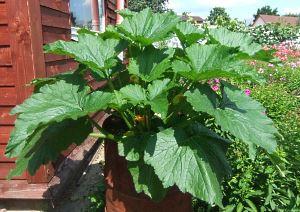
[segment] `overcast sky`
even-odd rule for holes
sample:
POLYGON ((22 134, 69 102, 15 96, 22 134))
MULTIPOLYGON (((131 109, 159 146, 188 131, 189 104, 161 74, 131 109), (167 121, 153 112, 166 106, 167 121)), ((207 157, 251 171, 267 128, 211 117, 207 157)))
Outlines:
POLYGON ((197 15, 205 18, 209 15, 209 11, 214 7, 218 6, 225 7, 232 18, 237 18, 241 20, 248 20, 253 18, 253 14, 256 13, 257 9, 265 5, 269 5, 273 8, 278 8, 280 14, 293 13, 300 13, 300 0, 169 0, 169 8, 173 9, 175 12, 180 13, 185 12, 189 12, 193 15, 197 15))

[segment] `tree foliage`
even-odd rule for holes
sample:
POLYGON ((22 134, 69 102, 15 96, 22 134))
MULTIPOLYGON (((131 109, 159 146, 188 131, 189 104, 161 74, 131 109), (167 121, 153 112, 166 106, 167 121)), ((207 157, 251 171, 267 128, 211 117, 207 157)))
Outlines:
POLYGON ((168 2, 168 0, 129 0, 128 4, 128 8, 133 11, 137 12, 141 11, 146 8, 148 7, 149 9, 150 7, 153 12, 164 12, 167 10, 167 6, 166 5, 168 2))
POLYGON ((213 8, 210 12, 210 14, 207 18, 208 22, 209 20, 211 24, 215 24, 218 18, 222 17, 224 20, 229 21, 230 19, 230 17, 228 13, 227 13, 225 8, 221 7, 217 7, 213 8))
POLYGON ((259 15, 277 15, 275 16, 279 15, 278 10, 277 8, 273 9, 272 10, 271 6, 267 5, 266 6, 262 6, 264 7, 258 9, 256 13, 255 15, 254 13, 254 20, 256 20, 259 15))

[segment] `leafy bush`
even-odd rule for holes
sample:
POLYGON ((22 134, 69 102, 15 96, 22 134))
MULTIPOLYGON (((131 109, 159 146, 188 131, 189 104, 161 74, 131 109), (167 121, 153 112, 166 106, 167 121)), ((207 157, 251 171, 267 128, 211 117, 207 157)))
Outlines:
POLYGON ((223 185, 224 201, 228 209, 233 207, 240 208, 251 211, 255 208, 259 211, 290 211, 300 209, 300 180, 299 163, 300 135, 300 129, 299 100, 287 90, 285 86, 279 83, 275 83, 265 86, 257 86, 251 91, 254 98, 262 102, 266 108, 268 116, 272 117, 284 138, 284 140, 279 143, 280 155, 286 162, 281 173, 274 163, 270 163, 269 157, 264 152, 260 152, 253 162, 247 155, 244 145, 240 143, 240 145, 232 145, 228 152, 233 170, 233 176, 229 181, 225 181, 223 185))
POLYGON ((268 45, 278 44, 285 41, 289 41, 293 40, 298 41, 299 38, 300 40, 300 27, 296 27, 288 25, 272 24, 267 24, 254 27, 246 26, 245 23, 239 21, 235 19, 227 20, 226 20, 221 17, 219 17, 216 22, 217 25, 223 27, 235 32, 240 32, 245 33, 253 37, 255 41, 256 42, 261 44, 268 45))
MULTIPOLYGON (((281 162, 277 161, 271 162, 268 154, 260 150, 254 160, 250 159, 245 144, 238 141, 231 145, 227 153, 232 169, 232 174, 231 178, 224 181, 222 190, 224 195, 223 202, 226 211, 298 211, 300 207, 300 150, 300 101, 298 97, 294 95, 293 90, 290 90, 288 84, 293 81, 293 77, 289 78, 287 74, 282 71, 283 75, 277 74, 278 82, 272 77, 272 82, 266 85, 254 86, 251 90, 253 98, 259 100, 266 108, 266 112, 274 121, 284 139, 278 143, 278 153, 281 158, 281 162), (279 80, 284 76, 286 77, 285 81, 279 80)), ((194 200, 194 211, 197 212, 211 210, 220 210, 216 207, 212 207, 201 201, 194 200)), ((269 78, 269 71, 263 73, 269 78)), ((245 84, 240 86, 249 88, 249 85, 245 84)), ((297 70, 298 78, 300 75, 299 69, 297 70)), ((289 76, 295 76, 294 72, 289 76)), ((290 72, 291 70, 285 71, 290 72)), ((213 129, 218 130, 218 128, 213 129)))
MULTIPOLYGON (((239 86, 245 89, 250 87, 252 97, 262 103, 266 109, 267 115, 272 118, 284 139, 278 143, 278 151, 281 158, 281 163, 270 163, 269 156, 263 152, 257 155, 255 160, 251 160, 248 155, 244 144, 240 142, 231 146, 228 151, 228 155, 233 171, 232 178, 224 181, 223 186, 223 191, 224 195, 223 202, 226 207, 227 211, 296 211, 300 210, 300 133, 300 66, 299 59, 293 45, 289 43, 283 43, 274 47, 276 51, 275 55, 282 59, 281 63, 277 65, 262 63, 253 61, 251 64, 268 82, 263 85, 243 84, 239 83, 239 86)), ((194 201, 195 211, 204 211, 211 207, 199 201, 194 201)))
POLYGON ((94 194, 90 196, 89 197, 90 205, 88 209, 88 211, 95 212, 104 212, 105 210, 105 188, 104 179, 100 184, 98 188, 98 191, 94 194))
POLYGON ((46 52, 70 56, 81 64, 77 70, 51 78, 36 80, 36 93, 11 111, 18 116, 6 150, 7 157, 17 157, 16 166, 9 176, 21 175, 27 168, 31 175, 43 164, 56 159, 61 152, 73 143, 81 144, 87 136, 108 139, 118 142, 119 154, 125 157, 137 192, 143 192, 155 201, 160 201, 174 184, 183 192, 187 192, 212 205, 222 206, 222 196, 221 185, 222 179, 230 174, 230 168, 226 158, 227 149, 230 142, 220 134, 214 132, 204 125, 208 119, 213 118, 222 131, 228 132, 248 146, 253 157, 256 148, 260 147, 270 154, 275 154, 277 130, 274 126, 272 120, 264 114, 265 110, 262 105, 231 84, 229 80, 250 80, 260 82, 262 78, 248 65, 249 59, 269 59, 269 52, 264 51, 261 46, 253 42, 252 38, 241 33, 234 33, 224 29, 208 29, 210 40, 206 45, 199 45, 197 41, 205 36, 205 32, 186 22, 181 22, 178 16, 173 13, 153 14, 149 8, 139 13, 123 10, 124 21, 115 27, 108 27, 105 33, 96 33, 86 30, 79 31, 79 42, 58 41, 45 47, 46 52), (105 110, 123 120, 127 127, 117 132, 107 132, 87 116, 101 110, 105 110), (101 91, 93 91, 83 77, 89 72, 98 80, 106 80, 108 85, 101 91), (175 35, 179 38, 182 48, 157 48, 155 44, 166 40, 175 35), (126 49, 129 60, 128 66, 124 66, 117 56, 126 49), (211 88, 207 81, 222 77, 228 81, 220 80, 218 89, 211 88), (98 130, 93 132, 93 125, 98 130))
POLYGON ((280 43, 284 41, 290 40, 294 40, 298 38, 300 28, 287 25, 289 26, 283 26, 279 24, 265 24, 267 25, 263 25, 255 27, 249 27, 247 33, 252 36, 254 37, 255 41, 261 44, 264 44, 271 45, 280 43))

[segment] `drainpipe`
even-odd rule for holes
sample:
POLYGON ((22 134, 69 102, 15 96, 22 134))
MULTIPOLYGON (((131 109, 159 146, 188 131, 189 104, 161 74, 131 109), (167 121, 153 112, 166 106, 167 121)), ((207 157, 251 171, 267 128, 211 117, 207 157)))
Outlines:
POLYGON ((100 31, 103 32, 105 31, 106 25, 105 9, 105 3, 104 1, 106 0, 102 0, 98 1, 100 2, 100 31))
MULTIPOLYGON (((125 5, 125 4, 124 0, 117 0, 117 10, 123 10, 125 5)), ((117 14, 117 21, 116 19, 117 24, 119 24, 123 21, 123 17, 121 15, 117 14)))
POLYGON ((97 31, 101 30, 100 29, 99 11, 99 7, 98 0, 91 0, 91 4, 92 20, 92 30, 97 31))

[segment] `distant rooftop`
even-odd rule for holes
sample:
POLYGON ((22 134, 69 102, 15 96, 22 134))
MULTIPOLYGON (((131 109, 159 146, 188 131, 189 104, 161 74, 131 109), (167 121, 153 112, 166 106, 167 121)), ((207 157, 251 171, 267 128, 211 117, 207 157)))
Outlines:
POLYGON ((266 23, 279 23, 285 25, 289 25, 296 26, 298 25, 300 20, 299 17, 293 17, 283 16, 267 15, 259 15, 258 17, 254 22, 255 23, 257 19, 258 19, 260 18, 266 23))
POLYGON ((204 21, 204 19, 198 16, 191 16, 184 15, 180 17, 182 18, 181 19, 185 21, 190 20, 188 19, 192 19, 194 21, 198 23, 203 23, 204 21))

